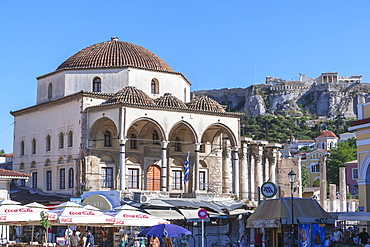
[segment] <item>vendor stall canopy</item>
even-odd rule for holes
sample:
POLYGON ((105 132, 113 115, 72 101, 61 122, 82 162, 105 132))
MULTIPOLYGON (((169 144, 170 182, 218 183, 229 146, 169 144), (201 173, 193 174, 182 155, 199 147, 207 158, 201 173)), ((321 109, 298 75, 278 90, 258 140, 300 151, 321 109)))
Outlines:
MULTIPOLYGON (((274 228, 281 227, 282 224, 292 224, 292 214, 291 207, 292 203, 291 198, 279 198, 277 199, 267 200, 262 202, 251 216, 247 219, 247 227, 254 228, 274 228)), ((316 200, 300 198, 294 198, 294 224, 307 223, 330 224, 334 224, 335 219, 320 206, 316 200)))

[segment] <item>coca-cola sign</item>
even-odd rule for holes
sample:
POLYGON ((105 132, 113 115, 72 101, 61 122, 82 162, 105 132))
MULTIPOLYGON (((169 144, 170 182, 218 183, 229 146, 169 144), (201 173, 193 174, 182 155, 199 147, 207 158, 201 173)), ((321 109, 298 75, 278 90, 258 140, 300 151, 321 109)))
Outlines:
POLYGON ((77 212, 73 211, 71 211, 70 210, 69 215, 73 215, 88 216, 92 216, 96 214, 92 211, 75 211, 77 212))
POLYGON ((7 219, 7 217, 5 216, 0 216, 0 221, 6 221, 7 219))
POLYGON ((4 212, 7 213, 31 213, 34 211, 30 208, 19 208, 17 209, 5 209, 4 212))
POLYGON ((127 214, 123 214, 122 217, 125 218, 136 218, 145 219, 150 218, 146 215, 142 214, 131 215, 127 214))
POLYGON ((72 223, 72 218, 62 218, 59 220, 63 223, 72 223))

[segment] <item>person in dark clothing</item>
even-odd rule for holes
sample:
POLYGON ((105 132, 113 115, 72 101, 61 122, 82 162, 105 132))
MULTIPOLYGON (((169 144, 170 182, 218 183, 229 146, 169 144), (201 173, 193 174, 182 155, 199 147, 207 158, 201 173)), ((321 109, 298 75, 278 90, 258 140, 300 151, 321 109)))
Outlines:
POLYGON ((356 245, 354 239, 356 236, 356 234, 355 233, 351 233, 351 234, 346 240, 346 245, 348 245, 352 246, 356 245))
POLYGON ((257 247, 262 247, 262 234, 260 230, 261 229, 256 229, 256 232, 254 238, 254 246, 257 247))
POLYGON ((366 232, 366 228, 363 228, 362 232, 358 234, 360 242, 363 246, 367 244, 368 242, 369 234, 366 232))

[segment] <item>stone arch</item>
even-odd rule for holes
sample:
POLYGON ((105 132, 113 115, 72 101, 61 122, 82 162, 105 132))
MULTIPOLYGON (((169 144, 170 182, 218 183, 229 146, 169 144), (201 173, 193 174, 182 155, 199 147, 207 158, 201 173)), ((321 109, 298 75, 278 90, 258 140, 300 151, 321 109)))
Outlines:
POLYGON ((185 152, 194 150, 194 146, 193 146, 189 148, 187 144, 193 144, 198 143, 198 138, 196 132, 192 126, 188 123, 184 121, 179 121, 172 126, 169 132, 168 139, 170 142, 170 147, 176 151, 176 145, 179 145, 179 141, 181 145, 181 148, 177 148, 177 152, 185 152))
POLYGON ((222 133, 226 133, 226 134, 229 138, 231 146, 238 146, 238 142, 236 136, 231 130, 229 127, 223 124, 219 123, 216 123, 209 125, 205 130, 202 135, 202 138, 206 133, 209 139, 210 138, 212 142, 213 143, 216 137, 217 137, 222 133))
POLYGON ((361 180, 366 179, 366 180, 370 180, 370 152, 367 152, 363 159, 361 163, 361 166, 359 170, 359 175, 361 179, 361 180))
POLYGON ((89 132, 89 147, 95 148, 110 147, 114 148, 118 148, 119 144, 118 140, 119 136, 118 128, 117 127, 114 121, 109 118, 105 117, 104 117, 97 119, 92 125, 89 132), (111 146, 104 146, 105 142, 104 134, 107 130, 110 134, 111 142, 111 146))
POLYGON ((129 136, 130 133, 137 133, 138 135, 138 139, 142 139, 142 140, 146 139, 151 140, 151 132, 154 128, 158 133, 160 142, 161 141, 165 141, 166 137, 165 132, 162 126, 156 121, 150 118, 144 118, 139 118, 133 121, 127 130, 125 134, 127 134, 124 136, 129 136))

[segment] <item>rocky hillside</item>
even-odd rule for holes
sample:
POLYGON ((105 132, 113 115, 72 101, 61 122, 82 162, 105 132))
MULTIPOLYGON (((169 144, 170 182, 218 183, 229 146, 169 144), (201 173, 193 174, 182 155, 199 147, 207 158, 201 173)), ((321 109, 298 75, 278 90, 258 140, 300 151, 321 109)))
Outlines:
POLYGON ((253 116, 271 114, 280 114, 290 116, 303 116, 304 114, 315 115, 322 117, 332 118, 339 114, 343 115, 346 118, 356 118, 357 112, 357 105, 366 102, 370 95, 370 83, 344 83, 340 82, 317 84, 309 84, 299 81, 285 81, 284 83, 278 84, 265 84, 253 85, 246 88, 236 88, 228 89, 228 88, 213 90, 204 90, 194 91, 192 95, 206 95, 223 105, 228 105, 228 111, 246 111, 248 116, 253 116))

